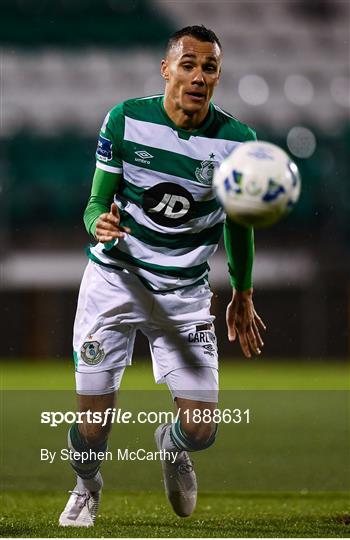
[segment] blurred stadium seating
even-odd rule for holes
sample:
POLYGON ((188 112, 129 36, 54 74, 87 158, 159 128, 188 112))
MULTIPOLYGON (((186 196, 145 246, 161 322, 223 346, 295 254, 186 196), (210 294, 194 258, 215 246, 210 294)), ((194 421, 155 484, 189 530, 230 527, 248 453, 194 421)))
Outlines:
MULTIPOLYGON (((257 234, 256 284, 260 287, 261 310, 269 313, 272 327, 284 315, 296 321, 293 327, 293 343, 286 344, 284 333, 272 332, 269 353, 281 355, 345 356, 348 350, 349 310, 349 263, 350 219, 349 149, 350 145, 349 40, 350 6, 349 2, 320 0, 310 1, 191 1, 103 0, 41 1, 3 0, 0 24, 0 41, 2 49, 1 212, 1 248, 2 282, 6 313, 4 329, 8 339, 1 355, 30 354, 69 354, 70 325, 74 310, 65 319, 63 298, 73 306, 83 261, 82 248, 88 241, 81 219, 89 192, 94 166, 94 154, 97 132, 106 112, 115 104, 130 97, 163 92, 159 64, 168 35, 182 26, 203 23, 217 32, 224 47, 223 76, 215 97, 218 104, 255 128, 260 139, 274 141, 293 154, 302 174, 303 186, 301 201, 293 214, 281 225, 257 234), (39 344, 40 338, 29 341, 28 334, 38 333, 47 312, 53 317, 53 304, 58 314, 60 339, 39 344), (14 345, 15 333, 9 329, 17 315, 27 329, 20 344, 14 345), (49 260, 57 251, 57 276, 50 269, 49 260), (52 289, 51 306, 39 296, 52 289), (278 272, 278 262, 286 259, 286 273, 278 272), (33 258, 42 263, 33 270, 29 263, 33 258), (59 272, 60 260, 68 264, 66 272, 59 272), (28 323, 28 311, 39 321, 28 323), (315 343, 320 327, 324 329, 322 338, 315 343)), ((228 288, 222 249, 214 262, 213 281, 217 290, 228 288)), ((46 327, 55 324, 46 318, 46 327)))

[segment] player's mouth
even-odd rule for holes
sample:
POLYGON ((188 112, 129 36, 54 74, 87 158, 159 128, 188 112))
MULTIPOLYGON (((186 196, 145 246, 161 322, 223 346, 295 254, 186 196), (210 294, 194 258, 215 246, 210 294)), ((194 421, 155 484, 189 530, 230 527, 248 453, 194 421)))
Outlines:
POLYGON ((206 94, 202 92, 198 92, 194 91, 192 92, 186 92, 186 95, 189 96, 190 99, 196 102, 200 102, 206 99, 206 94))

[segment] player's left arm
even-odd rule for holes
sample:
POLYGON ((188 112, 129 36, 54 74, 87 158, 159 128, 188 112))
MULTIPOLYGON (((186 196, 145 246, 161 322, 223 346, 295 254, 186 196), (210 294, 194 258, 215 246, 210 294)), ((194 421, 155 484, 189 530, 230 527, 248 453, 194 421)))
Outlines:
MULTIPOLYGON (((224 226, 224 241, 228 262, 228 266, 232 288, 232 298, 227 307, 226 314, 226 320, 228 332, 228 338, 232 343, 238 337, 242 351, 247 358, 250 358, 252 353, 259 355, 264 344, 260 334, 261 329, 266 330, 266 326, 256 312, 254 307, 253 298, 253 281, 252 277, 254 258, 254 231, 252 227, 248 228, 242 226, 236 223, 227 216, 224 226)), ((253 140, 257 140, 256 134, 254 130, 246 126, 243 135, 243 141, 253 140)))
POLYGON ((253 287, 252 276, 254 256, 254 233, 253 228, 246 228, 236 223, 227 217, 224 226, 224 240, 227 256, 230 279, 233 290, 232 298, 227 307, 226 316, 226 320, 228 332, 228 339, 233 342, 238 337, 242 351, 247 358, 250 358, 252 353, 259 355, 264 344, 259 331, 266 329, 265 325, 255 310, 253 300, 253 287))

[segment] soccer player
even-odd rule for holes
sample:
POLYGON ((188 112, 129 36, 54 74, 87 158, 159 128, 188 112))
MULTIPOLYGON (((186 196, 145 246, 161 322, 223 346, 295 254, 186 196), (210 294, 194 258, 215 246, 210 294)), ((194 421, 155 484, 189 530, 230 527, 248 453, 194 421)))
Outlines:
MULTIPOLYGON (((227 219, 212 190, 213 170, 239 143, 256 138, 254 131, 212 103, 211 99, 221 74, 222 46, 214 32, 202 26, 190 26, 170 36, 165 57, 161 63, 161 74, 165 82, 165 94, 128 100, 114 107, 107 115, 101 128, 96 155, 97 159, 91 194, 84 216, 87 231, 99 242, 88 250, 89 261, 81 285, 74 328, 74 356, 76 368, 76 384, 80 411, 104 411, 115 406, 115 394, 119 387, 125 367, 130 365, 136 330, 141 329, 149 341, 156 383, 166 383, 180 412, 176 423, 160 425, 155 431, 157 449, 177 452, 176 462, 162 460, 165 489, 170 503, 179 516, 189 516, 194 511, 197 494, 196 476, 188 453, 205 449, 215 442, 216 424, 193 421, 192 410, 216 409, 218 390, 218 365, 216 339, 210 307, 211 292, 208 283, 208 260, 215 251, 223 230, 233 294, 227 309, 228 340, 233 341, 238 337, 244 355, 260 354, 263 343, 259 332, 266 327, 255 311, 253 303, 252 270, 254 253, 253 230, 239 226, 227 219)), ((94 524, 103 483, 100 471, 100 460, 93 458, 87 462, 77 459, 70 462, 77 475, 77 483, 59 520, 61 525, 90 526, 94 524)), ((68 437, 69 448, 78 452, 88 451, 105 452, 110 426, 87 422, 72 425, 68 437)))

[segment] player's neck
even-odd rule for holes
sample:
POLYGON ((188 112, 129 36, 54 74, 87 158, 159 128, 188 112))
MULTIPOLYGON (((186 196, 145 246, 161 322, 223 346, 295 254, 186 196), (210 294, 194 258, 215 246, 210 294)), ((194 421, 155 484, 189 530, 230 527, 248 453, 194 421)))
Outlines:
POLYGON ((209 108, 209 104, 206 108, 192 114, 187 113, 183 109, 179 108, 171 101, 165 97, 164 100, 164 108, 167 114, 174 124, 178 127, 189 131, 198 129, 204 122, 207 116, 209 108))

